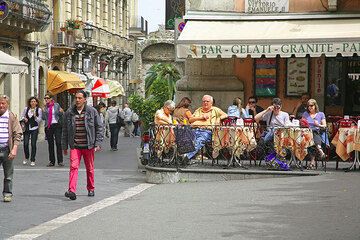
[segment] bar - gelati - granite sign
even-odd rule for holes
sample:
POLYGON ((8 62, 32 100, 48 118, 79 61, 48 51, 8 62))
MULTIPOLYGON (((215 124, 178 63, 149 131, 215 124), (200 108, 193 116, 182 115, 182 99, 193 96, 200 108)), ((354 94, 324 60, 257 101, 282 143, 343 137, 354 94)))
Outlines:
POLYGON ((338 53, 344 56, 351 56, 356 53, 356 54, 360 54, 360 42, 328 42, 324 43, 302 43, 264 44, 213 44, 215 45, 207 44, 189 44, 191 45, 183 44, 177 44, 177 50, 180 57, 186 57, 190 55, 195 58, 199 58, 203 56, 210 57, 215 57, 219 56, 226 57, 231 57, 234 55, 238 57, 245 57, 249 55, 253 57, 260 57, 264 55, 268 57, 273 57, 277 55, 284 57, 289 57, 293 54, 298 57, 303 57, 308 54, 315 57, 321 56, 323 53, 327 56, 336 56, 338 53))
POLYGON ((289 0, 245 0, 245 12, 248 13, 271 13, 288 12, 289 10, 289 0))

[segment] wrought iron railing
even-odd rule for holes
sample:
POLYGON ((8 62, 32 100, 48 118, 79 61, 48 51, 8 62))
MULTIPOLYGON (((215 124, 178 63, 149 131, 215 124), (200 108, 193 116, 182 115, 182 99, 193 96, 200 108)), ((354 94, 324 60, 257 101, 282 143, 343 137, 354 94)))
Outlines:
POLYGON ((9 14, 8 18, 12 18, 18 20, 23 21, 32 26, 34 26, 30 29, 34 29, 37 31, 44 31, 49 24, 50 24, 50 20, 51 12, 49 9, 48 5, 43 2, 45 1, 37 0, 7 0, 9 8, 9 14))
POLYGON ((264 166, 270 167, 281 168, 275 160, 279 159, 286 164, 296 163, 294 164, 302 170, 302 162, 307 158, 307 149, 314 145, 312 130, 308 128, 294 127, 284 127, 271 129, 252 123, 242 126, 226 126, 222 125, 200 126, 172 125, 159 125, 151 124, 149 131, 150 138, 149 147, 150 151, 149 156, 149 165, 155 166, 184 167, 192 163, 224 167, 240 166, 246 168, 245 160, 251 166, 253 162, 260 165, 265 160, 264 166), (211 139, 207 139, 197 151, 197 157, 189 161, 186 154, 178 150, 183 146, 179 145, 182 141, 177 139, 179 131, 183 131, 185 128, 193 132, 202 129, 211 132, 211 139), (264 141, 264 135, 267 131, 273 131, 274 136, 271 141, 264 141), (277 159, 270 159, 273 152, 277 159))

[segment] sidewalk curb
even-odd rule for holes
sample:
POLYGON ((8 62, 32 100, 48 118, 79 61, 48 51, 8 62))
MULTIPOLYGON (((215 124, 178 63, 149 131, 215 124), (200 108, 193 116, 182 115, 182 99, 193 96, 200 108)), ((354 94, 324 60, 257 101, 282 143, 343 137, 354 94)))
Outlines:
POLYGON ((221 181, 235 180, 256 179, 262 178, 283 177, 308 176, 317 176, 323 174, 322 172, 318 172, 296 171, 288 171, 258 170, 245 170, 241 169, 237 170, 233 169, 214 169, 194 168, 190 169, 186 168, 167 168, 159 167, 145 166, 146 172, 146 181, 149 183, 163 184, 170 183, 193 182, 198 182, 221 181))

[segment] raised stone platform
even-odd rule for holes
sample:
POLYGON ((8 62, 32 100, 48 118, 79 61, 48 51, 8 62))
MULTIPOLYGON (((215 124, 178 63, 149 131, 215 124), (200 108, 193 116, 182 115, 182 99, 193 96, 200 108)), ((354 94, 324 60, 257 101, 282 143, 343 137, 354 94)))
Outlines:
POLYGON ((201 168, 201 166, 192 167, 188 168, 171 168, 159 167, 145 166, 146 172, 146 181, 149 183, 161 184, 162 183, 171 183, 194 182, 218 181, 239 180, 251 179, 266 178, 279 177, 302 176, 316 176, 321 174, 324 172, 316 171, 302 171, 298 170, 294 171, 279 171, 267 170, 262 168, 244 169, 217 169, 201 168))

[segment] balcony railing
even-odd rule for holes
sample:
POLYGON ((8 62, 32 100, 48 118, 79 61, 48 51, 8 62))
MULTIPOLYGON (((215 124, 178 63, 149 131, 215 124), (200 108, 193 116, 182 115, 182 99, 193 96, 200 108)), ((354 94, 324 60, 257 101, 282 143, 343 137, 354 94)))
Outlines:
POLYGON ((7 0, 9 8, 9 16, 2 22, 13 27, 21 28, 19 30, 27 33, 35 31, 43 31, 47 28, 50 23, 50 19, 51 13, 48 6, 43 1, 39 0, 7 0), (9 20, 16 20, 16 26, 13 22, 9 20))
POLYGON ((92 37, 88 42, 84 37, 83 29, 85 24, 81 24, 80 29, 64 29, 65 22, 53 22, 53 42, 54 46, 60 46, 75 47, 76 44, 85 43, 105 49, 132 55, 134 54, 135 43, 134 40, 125 38, 98 27, 92 26, 93 30, 92 37))

